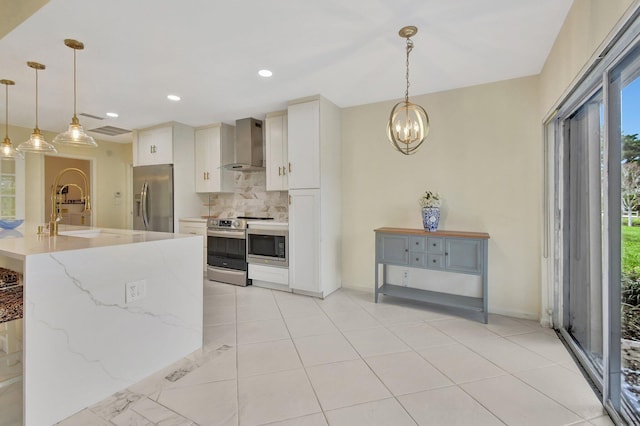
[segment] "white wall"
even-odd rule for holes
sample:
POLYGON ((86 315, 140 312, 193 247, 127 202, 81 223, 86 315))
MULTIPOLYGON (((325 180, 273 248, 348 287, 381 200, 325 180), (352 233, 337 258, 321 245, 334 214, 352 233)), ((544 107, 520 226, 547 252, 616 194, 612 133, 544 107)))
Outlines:
POLYGON ((487 232, 492 236, 489 242, 489 311, 530 318, 538 318, 540 303, 540 232, 541 166, 538 76, 518 79, 413 97, 412 101, 424 106, 431 118, 431 131, 424 146, 414 156, 405 156, 395 151, 387 140, 385 130, 389 112, 396 100, 343 109, 343 286, 373 289, 374 271, 374 229, 383 226, 422 228, 418 198, 426 189, 440 192, 444 199, 440 229, 487 232))

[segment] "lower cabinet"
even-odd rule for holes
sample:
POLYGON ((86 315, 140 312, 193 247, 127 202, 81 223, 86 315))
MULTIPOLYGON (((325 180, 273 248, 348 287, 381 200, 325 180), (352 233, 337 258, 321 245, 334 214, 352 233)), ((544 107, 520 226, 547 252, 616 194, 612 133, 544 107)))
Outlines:
POLYGON ((488 267, 488 234, 484 233, 449 231, 426 232, 422 230, 397 228, 380 228, 375 230, 376 240, 375 283, 375 301, 378 302, 378 295, 382 294, 422 301, 480 313, 485 323, 488 319, 487 303, 488 297, 487 271, 488 267), (391 265, 481 276, 482 285, 482 297, 472 297, 440 292, 429 291, 406 286, 394 285, 387 282, 387 265, 391 265), (382 283, 380 283, 379 269, 382 268, 382 283))
POLYGON ((252 281, 252 286, 274 289, 284 291, 291 291, 289 287, 289 272, 287 267, 277 267, 265 265, 254 264, 248 263, 248 276, 252 281))
POLYGON ((179 233, 184 234, 188 234, 199 235, 203 236, 203 270, 206 275, 207 265, 206 261, 207 257, 207 223, 206 219, 192 218, 194 219, 179 219, 179 233))
POLYGON ((320 190, 290 190, 289 195, 289 282, 292 289, 316 293, 321 293, 319 264, 320 260, 320 190))
POLYGON ((333 194, 327 194, 318 189, 289 190, 290 199, 288 224, 289 228, 289 286, 293 292, 323 298, 341 287, 341 254, 340 250, 341 238, 340 209, 335 207, 340 204, 329 199, 333 194))

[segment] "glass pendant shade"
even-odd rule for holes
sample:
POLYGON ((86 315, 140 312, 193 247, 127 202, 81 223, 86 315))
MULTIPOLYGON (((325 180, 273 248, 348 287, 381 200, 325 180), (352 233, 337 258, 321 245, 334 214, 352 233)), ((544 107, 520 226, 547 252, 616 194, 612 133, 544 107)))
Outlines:
POLYGON ((419 105, 409 102, 409 55, 413 48, 413 42, 410 38, 418 32, 416 26, 405 26, 399 31, 399 35, 406 39, 406 88, 404 101, 399 102, 392 108, 387 126, 387 137, 396 150, 406 155, 414 154, 420 147, 424 141, 430 129, 429 118, 424 108, 419 105))
POLYGON ((12 145, 8 135, 8 86, 16 84, 12 80, 8 80, 2 79, 0 83, 5 85, 5 107, 6 105, 5 114, 5 136, 4 140, 0 146, 0 159, 23 159, 23 154, 18 151, 16 151, 12 145))
POLYGON ((53 143, 81 147, 97 147, 98 145, 90 135, 86 134, 77 117, 74 115, 67 131, 59 134, 54 138, 53 143))
POLYGON ((421 145, 424 141, 430 129, 429 119, 425 109, 418 105, 407 101, 403 101, 396 104, 392 109, 387 127, 387 136, 396 149, 406 155, 414 153, 421 145))
POLYGON ((57 151, 55 147, 51 144, 46 141, 44 137, 41 133, 38 127, 35 127, 29 139, 18 146, 17 150, 24 152, 47 153, 56 153, 57 151))
POLYGON ((82 127, 76 114, 76 103, 77 99, 76 90, 77 86, 76 81, 76 51, 84 49, 84 43, 70 39, 65 39, 64 42, 66 46, 72 48, 74 53, 74 72, 73 77, 74 99, 74 112, 71 123, 70 123, 67 131, 59 134, 54 138, 53 143, 78 147, 87 147, 94 148, 98 146, 93 137, 87 134, 82 127))
POLYGON ((56 148, 45 140, 38 127, 38 71, 46 69, 45 65, 34 62, 27 62, 27 65, 31 68, 35 70, 36 82, 35 86, 36 90, 35 113, 36 121, 34 129, 30 137, 27 141, 21 143, 17 148, 17 150, 23 152, 46 153, 53 153, 57 152, 56 148))

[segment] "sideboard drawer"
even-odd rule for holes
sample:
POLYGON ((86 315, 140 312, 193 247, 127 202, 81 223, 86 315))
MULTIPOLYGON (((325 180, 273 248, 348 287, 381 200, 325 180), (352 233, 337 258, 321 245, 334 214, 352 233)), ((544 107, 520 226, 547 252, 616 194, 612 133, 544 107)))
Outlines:
POLYGON ((410 252, 409 256, 409 260, 410 260, 409 266, 413 267, 417 267, 424 268, 425 266, 425 253, 415 252, 410 252))
POLYGON ((410 243, 409 245, 410 251, 423 252, 425 251, 425 237, 417 236, 411 236, 410 239, 410 243))
POLYGON ((432 237, 427 237, 427 243, 426 241, 427 247, 427 252, 432 253, 443 253, 443 240, 442 238, 432 237))
POLYGON ((444 269, 445 264, 444 261, 444 255, 440 254, 434 254, 429 253, 427 256, 426 263, 425 267, 429 269, 436 269, 440 270, 444 269))

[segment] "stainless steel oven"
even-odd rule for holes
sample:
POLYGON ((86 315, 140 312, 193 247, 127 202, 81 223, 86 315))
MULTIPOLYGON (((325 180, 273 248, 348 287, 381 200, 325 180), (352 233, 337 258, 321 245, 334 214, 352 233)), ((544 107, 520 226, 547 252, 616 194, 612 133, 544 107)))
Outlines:
POLYGON ((271 219, 269 218, 240 217, 232 218, 209 219, 207 225, 207 279, 215 281, 242 286, 251 284, 247 274, 246 243, 246 228, 248 219, 257 220, 271 219))
POLYGON ((267 222, 268 223, 252 223, 250 222, 247 227, 247 263, 260 264, 275 266, 288 267, 288 228, 287 224, 267 222))
POLYGON ((207 233, 207 279, 237 285, 244 286, 248 285, 246 255, 246 238, 245 231, 246 221, 231 219, 209 219, 207 233))

